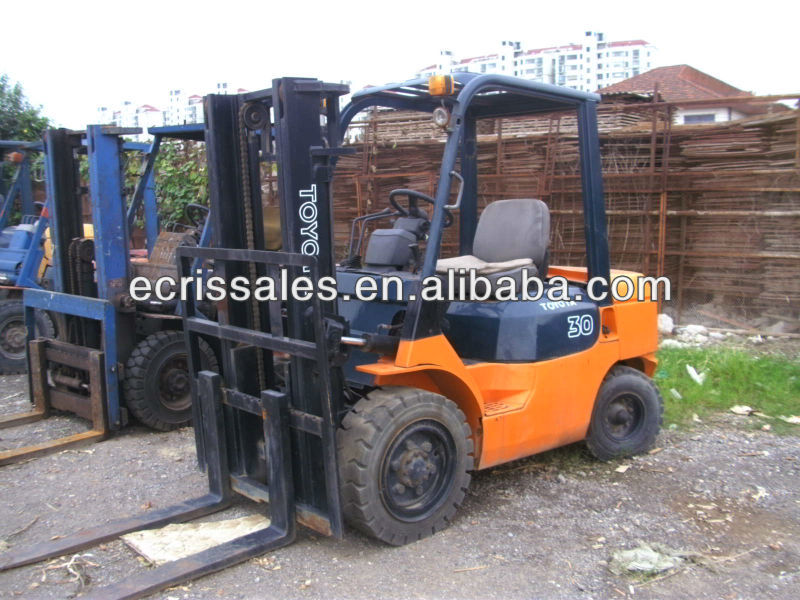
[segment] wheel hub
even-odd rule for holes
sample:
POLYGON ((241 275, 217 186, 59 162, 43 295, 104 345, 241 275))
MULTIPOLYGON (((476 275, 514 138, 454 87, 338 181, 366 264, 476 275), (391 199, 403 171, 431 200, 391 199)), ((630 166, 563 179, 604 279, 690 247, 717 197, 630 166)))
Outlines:
POLYGON ((448 431, 440 423, 430 420, 413 423, 399 434, 384 456, 384 464, 382 470, 382 493, 384 505, 397 518, 406 521, 414 521, 424 519, 437 509, 442 498, 448 493, 450 476, 456 465, 455 445, 448 431))
POLYGON ((432 444, 428 441, 422 442, 421 446, 417 446, 415 442, 411 440, 406 440, 406 450, 396 459, 392 461, 391 468, 395 471, 400 484, 406 487, 417 488, 438 471, 435 464, 431 459, 432 444))
POLYGON ((621 440, 631 436, 641 425, 643 413, 643 407, 642 400, 637 396, 631 394, 627 394, 617 398, 608 404, 605 410, 604 420, 607 433, 614 439, 621 440))
POLYGON ((5 323, 0 334, 0 344, 5 354, 10 355, 20 355, 24 354, 27 332, 24 324, 16 320, 5 323))
POLYGON ((631 420, 631 415, 625 407, 619 407, 613 411, 612 415, 610 416, 610 420, 613 425, 624 425, 628 424, 631 420))
POLYGON ((173 393, 180 394, 185 393, 188 388, 188 374, 184 371, 172 368, 165 376, 168 386, 173 393))
POLYGON ((188 368, 185 355, 178 355, 173 357, 162 366, 159 376, 159 387, 162 403, 166 406, 173 410, 181 410, 186 408, 191 405, 190 384, 188 373, 188 368))

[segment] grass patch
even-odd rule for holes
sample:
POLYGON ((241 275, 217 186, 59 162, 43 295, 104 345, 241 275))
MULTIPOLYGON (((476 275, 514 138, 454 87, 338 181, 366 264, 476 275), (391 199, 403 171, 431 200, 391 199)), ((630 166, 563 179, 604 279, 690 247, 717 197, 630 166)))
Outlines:
MULTIPOLYGON (((681 424, 691 421, 694 412, 700 416, 713 412, 726 411, 735 405, 747 405, 758 411, 774 417, 781 415, 800 415, 800 359, 774 355, 751 354, 741 350, 728 348, 664 348, 658 352, 659 363, 655 378, 664 399, 666 424, 681 424), (700 373, 707 374, 703 386, 697 383, 687 374, 686 365, 691 365, 700 373), (672 388, 682 396, 679 400, 672 392, 672 388)), ((766 419, 777 433, 800 433, 800 426, 789 424, 777 419, 766 419)), ((759 420, 754 419, 754 423, 762 424, 759 420)))

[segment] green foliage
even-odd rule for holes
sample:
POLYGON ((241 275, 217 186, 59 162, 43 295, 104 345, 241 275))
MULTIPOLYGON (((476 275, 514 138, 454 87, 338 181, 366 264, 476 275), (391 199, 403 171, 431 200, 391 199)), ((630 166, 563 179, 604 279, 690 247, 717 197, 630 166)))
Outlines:
MULTIPOLYGON (((736 405, 746 405, 771 417, 800 415, 800 360, 779 355, 751 354, 742 350, 727 348, 665 348, 658 352, 659 365, 655 377, 665 401, 665 423, 682 423, 690 421, 693 414, 703 415, 716 411, 726 411, 736 405), (687 364, 707 376, 702 386, 697 383, 687 374, 687 364), (676 390, 681 398, 676 397, 672 389, 676 390)), ((770 424, 775 431, 800 433, 800 427, 788 424, 776 418, 763 421, 753 418, 753 423, 761 425, 765 422, 770 424)))
POLYGON ((156 189, 160 219, 163 226, 171 222, 186 223, 184 209, 189 202, 208 206, 208 180, 206 170, 205 145, 200 143, 191 141, 164 141, 161 145, 155 168, 156 189))
POLYGON ((12 85, 7 75, 3 74, 0 78, 0 139, 8 139, 32 141, 38 140, 49 124, 48 118, 40 115, 41 107, 33 107, 24 94, 22 87, 19 83, 12 85))

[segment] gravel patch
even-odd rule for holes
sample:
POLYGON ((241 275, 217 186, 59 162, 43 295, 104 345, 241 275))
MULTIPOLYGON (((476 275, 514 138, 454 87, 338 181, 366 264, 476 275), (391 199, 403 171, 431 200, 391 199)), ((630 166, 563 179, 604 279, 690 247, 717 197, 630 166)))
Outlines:
MULTIPOLYGON (((400 548, 387 547, 349 529, 341 542, 301 528, 293 546, 154 596, 158 598, 447 598, 796 598, 800 574, 800 445, 795 437, 742 429, 740 417, 723 415, 689 429, 662 432, 655 453, 624 461, 599 464, 577 445, 476 473, 467 498, 452 527, 428 539, 400 548), (653 578, 612 574, 607 567, 613 552, 636 547, 641 542, 663 544, 695 555, 679 569, 653 578)), ((134 426, 100 444, 0 468, 0 537, 13 550, 113 518, 165 506, 204 493, 205 477, 195 470, 193 434, 190 428, 162 434, 134 426)), ((121 541, 86 550, 71 567, 83 576, 83 584, 63 566, 70 556, 0 574, 0 598, 69 598, 149 567, 121 541)), ((251 514, 264 508, 244 500, 210 520, 251 514)))

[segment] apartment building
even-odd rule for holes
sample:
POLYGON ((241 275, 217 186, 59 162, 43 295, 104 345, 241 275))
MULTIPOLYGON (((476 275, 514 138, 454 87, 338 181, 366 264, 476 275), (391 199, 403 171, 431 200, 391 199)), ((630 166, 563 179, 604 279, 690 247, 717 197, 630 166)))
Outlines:
MULTIPOLYGON (((111 124, 121 127, 140 127, 145 131, 141 134, 133 137, 140 141, 145 140, 150 137, 146 132, 147 128, 152 127, 193 123, 200 123, 204 122, 203 103, 203 96, 196 94, 187 95, 185 89, 169 89, 166 109, 161 110, 149 104, 138 106, 129 101, 125 101, 114 109, 103 107, 98 107, 98 122, 104 124, 111 124)), ((234 89, 226 82, 219 82, 212 93, 226 94, 231 90, 235 93, 240 93, 248 91, 242 88, 234 89)))
POLYGON ((449 50, 441 51, 437 62, 417 72, 416 77, 426 77, 438 73, 451 73, 464 72, 505 74, 585 91, 594 91, 627 79, 657 66, 657 47, 644 40, 609 41, 603 32, 586 31, 581 42, 545 48, 525 48, 518 41, 501 41, 496 52, 484 55, 459 59, 449 50))

